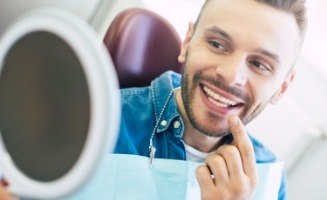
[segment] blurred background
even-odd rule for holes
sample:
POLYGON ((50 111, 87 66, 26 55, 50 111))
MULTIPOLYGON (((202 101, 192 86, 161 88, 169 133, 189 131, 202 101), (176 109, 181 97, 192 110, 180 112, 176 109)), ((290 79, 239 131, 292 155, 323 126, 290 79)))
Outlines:
MULTIPOLYGON (((288 176, 288 196, 290 200, 305 200, 309 199, 320 200, 327 200, 327 174, 325 170, 327 166, 327 104, 327 79, 326 52, 322 49, 327 46, 327 1, 321 0, 307 0, 309 22, 307 35, 300 58, 297 64, 298 74, 287 95, 278 105, 268 107, 262 115, 247 127, 249 131, 266 145, 273 150, 280 160, 285 161, 285 166, 288 176)), ((58 7, 66 9, 82 18, 90 24, 102 39, 114 17, 123 10, 130 7, 140 7, 154 11, 169 21, 175 28, 182 40, 188 28, 188 22, 195 21, 204 0, 84 0, 20 0, 0 0, 0 35, 16 20, 27 12, 40 7, 58 7)))

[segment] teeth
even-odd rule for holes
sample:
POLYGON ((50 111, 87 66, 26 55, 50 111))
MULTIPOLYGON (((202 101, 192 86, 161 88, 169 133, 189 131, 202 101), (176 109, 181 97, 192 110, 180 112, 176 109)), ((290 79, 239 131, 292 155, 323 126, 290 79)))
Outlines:
POLYGON ((221 107, 225 107, 224 108, 228 107, 228 105, 220 102, 218 102, 214 100, 210 97, 209 96, 209 100, 215 104, 221 107))
POLYGON ((204 91, 212 98, 219 101, 219 102, 212 100, 209 98, 211 101, 222 107, 233 106, 237 104, 238 103, 231 100, 225 98, 212 91, 212 90, 205 86, 204 87, 204 91))

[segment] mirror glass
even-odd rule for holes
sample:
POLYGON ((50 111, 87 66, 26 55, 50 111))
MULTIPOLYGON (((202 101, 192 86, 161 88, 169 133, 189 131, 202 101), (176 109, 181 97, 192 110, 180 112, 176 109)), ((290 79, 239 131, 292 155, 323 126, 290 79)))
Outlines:
POLYGON ((57 36, 45 31, 36 31, 25 35, 16 42, 8 52, 2 64, 0 75, 0 131, 5 146, 14 164, 27 176, 35 180, 46 182, 58 179, 68 172, 73 166, 80 155, 86 141, 89 127, 91 108, 89 90, 86 77, 81 63, 77 56, 67 43, 57 36))

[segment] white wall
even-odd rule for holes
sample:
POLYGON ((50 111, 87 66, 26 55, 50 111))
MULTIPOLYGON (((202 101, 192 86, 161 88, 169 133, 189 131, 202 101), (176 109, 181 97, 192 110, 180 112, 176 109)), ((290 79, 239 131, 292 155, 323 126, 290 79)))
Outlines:
POLYGON ((185 36, 188 29, 188 26, 189 22, 195 22, 196 19, 200 11, 200 9, 204 1, 205 0, 164 0, 166 1, 158 0, 141 0, 145 5, 147 8, 157 13, 162 16, 170 22, 175 28, 182 40, 185 36))
POLYGON ((99 9, 95 12, 93 17, 90 21, 91 26, 93 27, 100 36, 102 38, 103 38, 111 22, 117 14, 126 9, 133 7, 139 7, 143 8, 145 7, 142 1, 140 0, 113 0, 109 2, 106 0, 102 0, 100 4, 99 5, 99 9))
MULTIPOLYGON (((53 7, 65 9, 77 15, 86 21, 91 18, 97 7, 100 0, 0 0, 0 35, 9 25, 9 24, 14 22, 19 17, 27 12, 37 8, 46 7, 53 7)), ((110 2, 110 0, 105 1, 110 2)))
MULTIPOLYGON (((327 200, 327 172, 326 174, 327 166, 327 142, 326 138, 321 138, 317 140, 311 145, 306 148, 306 153, 302 155, 302 159, 297 162, 293 170, 288 174, 289 185, 288 183, 288 196, 290 200, 309 200, 307 199, 316 200, 327 200)), ((295 152, 298 149, 294 149, 295 152)))

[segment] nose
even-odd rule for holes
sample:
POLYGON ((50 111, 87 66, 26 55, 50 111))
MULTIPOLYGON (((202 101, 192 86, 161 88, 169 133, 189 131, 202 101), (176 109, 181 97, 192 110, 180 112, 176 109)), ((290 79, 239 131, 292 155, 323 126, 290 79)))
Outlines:
POLYGON ((244 57, 240 55, 235 55, 233 56, 231 55, 222 59, 225 59, 217 65, 215 71, 217 75, 221 76, 224 80, 226 84, 231 85, 235 85, 244 86, 246 83, 248 79, 248 72, 247 63, 245 57, 244 57))

